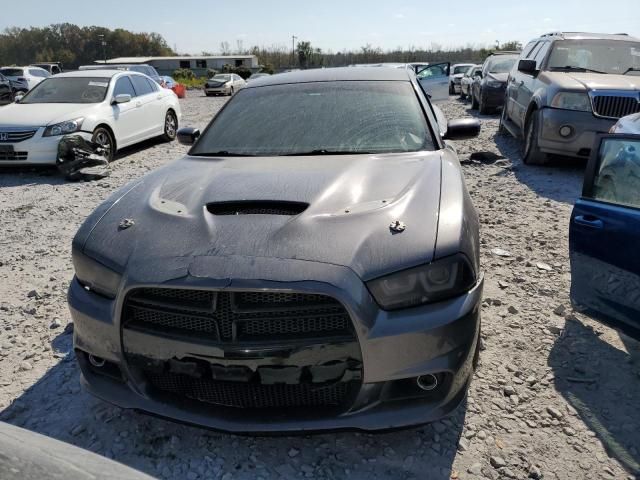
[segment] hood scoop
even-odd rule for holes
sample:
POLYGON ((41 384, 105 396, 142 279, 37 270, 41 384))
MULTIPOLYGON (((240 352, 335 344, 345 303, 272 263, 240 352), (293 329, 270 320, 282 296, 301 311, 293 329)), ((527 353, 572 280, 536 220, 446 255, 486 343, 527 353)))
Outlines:
POLYGON ((309 204, 301 202, 279 201, 269 201, 259 200, 257 201, 247 200, 235 201, 209 203, 206 207, 209 213, 222 216, 237 215, 271 215, 294 216, 301 214, 308 208, 309 204))

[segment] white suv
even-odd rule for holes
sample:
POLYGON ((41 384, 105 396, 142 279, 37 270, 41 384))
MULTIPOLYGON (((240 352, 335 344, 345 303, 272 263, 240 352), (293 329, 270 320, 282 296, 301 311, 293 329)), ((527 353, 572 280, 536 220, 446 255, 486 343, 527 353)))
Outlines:
POLYGON ((14 82, 18 82, 26 85, 29 90, 46 78, 50 77, 51 75, 48 71, 42 68, 33 66, 27 66, 23 67, 6 67, 0 68, 0 73, 14 82))

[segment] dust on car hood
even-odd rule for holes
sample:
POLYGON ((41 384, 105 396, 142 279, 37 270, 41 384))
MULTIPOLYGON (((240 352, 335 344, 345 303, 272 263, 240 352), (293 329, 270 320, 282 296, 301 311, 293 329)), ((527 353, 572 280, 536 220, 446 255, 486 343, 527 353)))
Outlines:
POLYGON ((640 77, 631 75, 598 74, 587 72, 545 72, 545 75, 562 89, 572 89, 599 90, 640 90, 640 77))
POLYGON ((163 258, 215 256, 258 257, 305 260, 347 266, 365 279, 432 261, 435 248, 440 196, 441 168, 441 151, 402 154, 338 156, 217 158, 185 157, 146 176, 122 198, 110 199, 108 207, 99 209, 80 230, 86 233, 85 253, 123 272, 131 259, 137 264, 148 258, 149 266, 163 258), (300 202, 309 205, 302 213, 295 215, 253 214, 247 215, 219 215, 210 212, 209 203, 248 201, 300 202), (407 225, 401 233, 391 231, 390 224, 397 220, 407 225), (126 219, 131 220, 134 226, 124 229, 118 227, 126 219))

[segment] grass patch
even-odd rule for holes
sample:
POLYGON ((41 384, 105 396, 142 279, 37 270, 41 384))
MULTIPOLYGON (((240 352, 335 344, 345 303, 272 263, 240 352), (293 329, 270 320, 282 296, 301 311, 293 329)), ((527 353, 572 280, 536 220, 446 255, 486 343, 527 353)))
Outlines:
POLYGON ((202 77, 198 78, 175 78, 175 81, 186 86, 188 88, 203 88, 204 85, 208 78, 202 77))

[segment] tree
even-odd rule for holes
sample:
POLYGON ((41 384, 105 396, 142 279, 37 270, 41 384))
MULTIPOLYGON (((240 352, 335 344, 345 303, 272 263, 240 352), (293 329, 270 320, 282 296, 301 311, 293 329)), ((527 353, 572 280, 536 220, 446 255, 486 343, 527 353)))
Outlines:
POLYGON ((230 47, 230 45, 228 41, 222 41, 220 45, 221 54, 224 55, 229 55, 231 50, 230 47))
POLYGON ((496 49, 502 51, 521 51, 522 49, 522 43, 518 41, 510 41, 508 42, 503 43, 500 45, 498 41, 496 47, 496 49))
POLYGON ((306 41, 298 42, 296 49, 300 66, 304 68, 308 67, 311 56, 313 52, 313 49, 310 42, 306 41))

